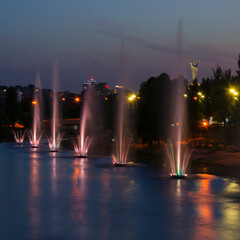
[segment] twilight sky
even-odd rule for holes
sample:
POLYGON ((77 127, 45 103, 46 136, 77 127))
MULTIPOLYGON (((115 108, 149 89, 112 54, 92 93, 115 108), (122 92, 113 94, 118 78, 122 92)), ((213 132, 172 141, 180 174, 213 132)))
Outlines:
POLYGON ((212 70, 217 64, 221 65, 224 69, 231 68, 234 74, 237 67, 237 61, 240 50, 240 0, 203 0, 199 1, 191 0, 63 0, 0 0, 0 85, 21 85, 34 84, 36 71, 39 70, 43 88, 51 88, 52 67, 55 59, 58 59, 59 66, 60 86, 61 90, 68 90, 78 92, 82 91, 82 85, 92 74, 98 82, 108 82, 111 87, 124 82, 125 86, 135 91, 139 90, 140 83, 147 80, 151 76, 156 76, 163 72, 167 73, 172 77, 176 77, 180 72, 188 78, 192 78, 188 61, 190 55, 194 59, 200 59, 198 79, 212 75, 212 70))

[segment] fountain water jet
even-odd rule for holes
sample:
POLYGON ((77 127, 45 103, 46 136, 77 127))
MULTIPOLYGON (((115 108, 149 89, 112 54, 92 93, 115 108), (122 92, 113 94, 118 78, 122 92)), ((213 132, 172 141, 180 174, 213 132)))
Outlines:
POLYGON ((74 150, 76 155, 79 157, 87 157, 88 151, 91 144, 93 140, 93 138, 87 135, 87 130, 91 122, 92 115, 91 113, 93 102, 93 95, 94 89, 90 88, 89 88, 85 90, 84 95, 84 99, 81 113, 80 122, 80 131, 78 136, 77 137, 77 141, 73 141, 74 150))
POLYGON ((59 131, 58 133, 59 117, 58 104, 57 93, 58 75, 58 67, 57 62, 54 63, 53 72, 53 93, 52 112, 52 121, 51 132, 51 136, 48 137, 48 142, 49 148, 51 152, 55 152, 58 151, 60 146, 63 135, 59 131))
POLYGON ((180 143, 176 142, 176 144, 174 147, 171 141, 169 139, 169 141, 166 146, 167 150, 167 152, 170 164, 171 171, 170 176, 173 178, 183 178, 187 176, 186 171, 187 166, 192 152, 192 151, 191 147, 190 149, 187 143, 180 143))
POLYGON ((116 151, 115 149, 115 154, 112 154, 113 162, 114 165, 117 166, 126 166, 129 148, 129 144, 126 141, 126 135, 124 135, 124 131, 125 127, 124 125, 125 107, 125 100, 123 92, 120 92, 119 99, 118 107, 117 126, 117 135, 115 138, 115 145, 116 151))
POLYGON ((183 178, 187 176, 186 171, 187 167, 192 151, 187 141, 187 132, 186 125, 187 127, 186 108, 186 99, 184 98, 185 88, 185 81, 183 77, 178 77, 173 84, 174 88, 174 100, 172 108, 174 113, 173 120, 174 124, 172 124, 171 131, 170 140, 169 140, 166 148, 169 161, 170 165, 170 175, 174 178, 183 178))
POLYGON ((13 129, 14 138, 16 142, 16 143, 20 145, 21 144, 23 144, 25 137, 25 133, 26 135, 27 130, 23 131, 22 130, 18 130, 14 131, 13 129))
POLYGON ((33 124, 32 129, 28 131, 29 139, 30 143, 32 148, 38 148, 39 146, 42 135, 41 126, 41 112, 40 108, 42 101, 41 88, 41 84, 40 77, 39 73, 37 73, 36 78, 36 80, 34 92, 34 98, 32 102, 33 108, 33 124))

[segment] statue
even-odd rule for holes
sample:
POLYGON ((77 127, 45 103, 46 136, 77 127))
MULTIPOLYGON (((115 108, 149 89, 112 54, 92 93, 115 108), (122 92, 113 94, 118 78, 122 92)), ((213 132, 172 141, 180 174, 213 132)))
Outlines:
POLYGON ((198 66, 200 62, 200 60, 198 60, 195 62, 191 62, 191 58, 190 56, 189 61, 192 72, 192 80, 198 79, 197 78, 197 76, 198 66))

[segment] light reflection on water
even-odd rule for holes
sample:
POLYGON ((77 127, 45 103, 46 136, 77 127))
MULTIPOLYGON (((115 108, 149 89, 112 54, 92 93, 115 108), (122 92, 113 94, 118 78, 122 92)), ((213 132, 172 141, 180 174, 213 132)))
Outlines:
POLYGON ((197 175, 181 180, 173 180, 166 177, 156 177, 160 170, 149 167, 137 167, 117 168, 111 167, 111 158, 83 159, 79 158, 63 157, 70 153, 51 153, 21 148, 13 149, 11 144, 4 146, 0 145, 0 151, 2 155, 0 162, 0 190, 2 194, 0 200, 0 226, 5 226, 0 229, 1 239, 8 239, 10 233, 12 239, 50 239, 162 239, 189 239, 193 240, 212 239, 239 239, 240 233, 240 192, 239 181, 208 175, 197 175))
POLYGON ((39 204, 40 206, 40 182, 39 169, 40 165, 39 160, 39 156, 35 149, 33 149, 33 150, 30 154, 30 159, 29 166, 30 164, 29 183, 30 186, 29 191, 28 203, 29 221, 29 236, 35 239, 38 235, 39 236, 41 230, 40 228, 40 224, 41 218, 39 204))

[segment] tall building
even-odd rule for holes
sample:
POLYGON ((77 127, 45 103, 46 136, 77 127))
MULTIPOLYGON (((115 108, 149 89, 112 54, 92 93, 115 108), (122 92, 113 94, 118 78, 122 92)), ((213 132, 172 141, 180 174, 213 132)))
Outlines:
POLYGON ((107 82, 99 82, 95 81, 94 77, 92 76, 90 76, 88 80, 83 84, 83 91, 84 91, 89 88, 95 88, 96 92, 98 96, 106 96, 109 92, 109 86, 107 86, 107 82))
POLYGON ((116 85, 114 90, 112 91, 116 94, 123 90, 123 86, 116 85))

